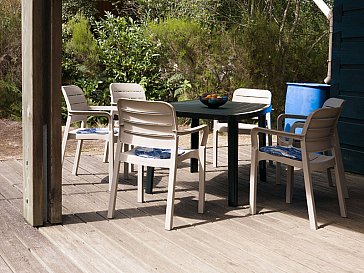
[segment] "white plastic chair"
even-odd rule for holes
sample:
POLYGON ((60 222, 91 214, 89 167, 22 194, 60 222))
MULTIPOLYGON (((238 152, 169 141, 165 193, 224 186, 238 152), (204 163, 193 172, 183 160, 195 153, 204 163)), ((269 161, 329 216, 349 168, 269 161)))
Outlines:
MULTIPOLYGON (((297 128, 303 128, 304 122, 307 118, 307 116, 296 115, 290 114, 282 114, 278 116, 277 123, 277 129, 282 132, 284 127, 284 122, 286 118, 292 118, 299 120, 293 124, 291 128, 290 132, 295 133, 297 128)), ((345 101, 341 99, 333 98, 329 98, 323 104, 322 108, 342 108, 345 101)), ((338 148, 338 155, 337 159, 341 169, 344 169, 343 164, 341 153, 340 143, 337 128, 335 128, 335 141, 338 148)), ((345 198, 349 198, 344 172, 340 172, 341 176, 342 174, 341 180, 342 184, 345 198)), ((276 184, 280 184, 281 178, 281 164, 277 162, 276 167, 276 184)), ((282 146, 286 145, 293 145, 300 146, 290 141, 285 140, 287 139, 282 138, 278 138, 277 141, 278 145, 282 146)), ((334 186, 332 180, 330 168, 328 168, 327 171, 328 183, 331 187, 334 186)), ((288 174, 293 182, 293 168, 288 167, 288 174)))
MULTIPOLYGON (((232 101, 253 103, 257 103, 266 104, 270 105, 272 96, 270 90, 252 89, 241 88, 234 91, 232 101)), ((216 167, 218 166, 218 138, 219 132, 228 132, 228 124, 224 122, 219 122, 218 120, 214 120, 213 129, 213 166, 216 167)), ((256 124, 241 123, 238 124, 239 134, 250 134, 252 129, 259 125, 256 124)), ((266 113, 266 122, 267 128, 271 129, 271 113, 266 113)), ((268 142, 270 146, 272 142, 271 137, 268 137, 268 142)))
POLYGON ((143 185, 143 166, 169 168, 168 192, 165 225, 165 229, 171 230, 173 226, 174 200, 177 164, 187 159, 194 158, 199 159, 199 184, 198 213, 204 213, 205 185, 205 170, 206 144, 208 133, 208 126, 202 125, 194 128, 186 129, 182 131, 178 130, 176 114, 173 106, 168 103, 164 102, 124 99, 119 99, 117 104, 120 119, 123 124, 120 128, 119 139, 117 144, 113 178, 108 211, 108 218, 113 218, 114 216, 117 191, 120 162, 126 162, 132 164, 138 165, 138 202, 144 202, 143 185), (202 131, 201 142, 198 149, 186 149, 182 154, 178 154, 179 137, 183 135, 189 134, 202 131), (138 147, 170 149, 170 159, 162 159, 136 156, 135 151, 138 147), (129 151, 122 152, 122 146, 124 143, 136 147, 129 151))
MULTIPOLYGON (((258 164, 260 160, 269 160, 276 161, 291 166, 293 173, 293 167, 303 168, 305 190, 308 209, 309 219, 311 229, 317 229, 317 223, 311 173, 313 171, 325 171, 332 166, 335 170, 336 185, 338 196, 341 216, 346 217, 347 215, 343 190, 342 176, 344 177, 343 170, 339 160, 340 153, 336 138, 337 131, 336 128, 338 119, 341 111, 341 107, 336 107, 332 108, 321 108, 312 112, 307 118, 301 134, 294 134, 294 133, 262 128, 254 128, 251 133, 252 147, 252 154, 250 180, 250 209, 252 214, 256 214, 257 173, 258 164), (282 146, 263 147, 259 149, 258 144, 258 134, 260 132, 268 134, 275 135, 280 138, 295 140, 299 142, 301 148, 282 146), (276 154, 277 149, 285 149, 284 154, 276 154), (332 155, 325 155, 320 152, 331 151, 332 155)), ((288 175, 286 189, 286 202, 291 204, 292 196, 292 176, 288 175)))
POLYGON ((66 146, 68 139, 78 139, 72 174, 77 175, 77 173, 80 157, 82 146, 84 140, 96 140, 100 139, 109 142, 109 184, 111 185, 113 170, 113 144, 117 141, 117 136, 114 132, 111 110, 111 107, 107 106, 88 106, 87 101, 81 88, 74 85, 67 86, 62 86, 62 91, 67 107, 68 115, 62 142, 62 164, 63 164, 66 146), (85 130, 86 121, 89 116, 100 116, 108 118, 108 128, 89 128, 85 130), (76 122, 82 123, 79 129, 70 130, 70 125, 76 122))
POLYGON ((123 98, 146 100, 145 90, 144 89, 140 84, 134 83, 111 83, 110 86, 111 104, 116 106, 118 99, 123 98))
MULTIPOLYGON (((120 98, 137 99, 142 100, 146 100, 146 95, 143 86, 137 83, 111 83, 109 89, 110 89, 111 105, 117 106, 117 102, 120 98)), ((133 165, 125 164, 124 167, 124 175, 127 179, 128 174, 128 169, 130 170, 129 171, 133 171, 133 165)), ((106 142, 105 146, 104 161, 107 157, 107 148, 108 144, 106 142)), ((125 151, 129 150, 128 144, 124 146, 125 151)))

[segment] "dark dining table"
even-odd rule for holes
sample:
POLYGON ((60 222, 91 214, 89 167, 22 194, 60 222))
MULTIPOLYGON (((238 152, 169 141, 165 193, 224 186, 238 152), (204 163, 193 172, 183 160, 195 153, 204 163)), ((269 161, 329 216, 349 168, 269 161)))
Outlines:
MULTIPOLYGON (((271 105, 253 103, 237 102, 230 101, 216 109, 207 107, 198 100, 174 102, 171 103, 175 109, 177 116, 191 118, 191 127, 199 126, 199 120, 204 119, 217 120, 228 123, 228 205, 234 207, 238 205, 238 123, 242 120, 257 117, 258 119, 258 126, 262 127, 266 127, 266 122, 265 115, 273 109, 271 105)), ((263 160, 259 166, 260 180, 266 181, 266 164, 263 160)), ((198 148, 199 140, 199 135, 195 133, 191 135, 191 148, 198 148)), ((151 192, 150 184, 152 186, 153 173, 153 169, 149 168, 148 171, 148 175, 147 192, 151 192)), ((191 159, 191 172, 198 172, 198 163, 197 159, 191 159)), ((266 146, 266 137, 262 133, 259 137, 259 146, 266 146)))

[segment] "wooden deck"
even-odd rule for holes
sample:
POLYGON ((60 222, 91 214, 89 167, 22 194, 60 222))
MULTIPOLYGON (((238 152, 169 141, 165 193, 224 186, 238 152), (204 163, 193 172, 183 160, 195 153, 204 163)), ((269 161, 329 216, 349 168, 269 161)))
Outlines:
MULTIPOLYGON (((227 207, 227 183, 226 150, 221 152, 222 167, 214 169, 209 161, 207 166, 206 211, 204 215, 197 214, 197 174, 190 174, 187 164, 178 170, 175 212, 174 231, 164 231, 164 217, 166 202, 166 171, 156 170, 155 194, 146 195, 146 203, 140 204, 136 202, 136 181, 134 175, 128 181, 121 179, 118 193, 116 218, 110 221, 105 218, 108 200, 107 164, 101 163, 101 156, 81 156, 80 176, 71 175, 72 159, 67 157, 63 170, 63 225, 33 228, 26 224, 22 217, 22 162, 14 160, 0 161, 0 272, 281 272, 364 272, 364 177, 346 173, 350 197, 347 201, 348 219, 340 218, 336 190, 328 186, 325 175, 314 174, 316 206, 320 229, 316 231, 309 230, 309 226, 301 172, 297 171, 293 205, 284 203, 285 186, 274 184, 274 166, 268 166, 268 183, 258 183, 258 204, 259 215, 251 216, 248 211, 249 146, 240 146, 239 191, 239 208, 227 207)), ((207 156, 210 162, 212 157, 210 148, 207 156)))

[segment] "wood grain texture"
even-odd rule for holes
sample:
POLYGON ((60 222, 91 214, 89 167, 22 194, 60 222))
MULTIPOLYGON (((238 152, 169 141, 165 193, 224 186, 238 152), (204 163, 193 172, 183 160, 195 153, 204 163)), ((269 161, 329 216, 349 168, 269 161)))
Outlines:
POLYGON ((250 145, 239 145, 239 206, 235 208, 227 206, 227 147, 221 147, 220 159, 221 167, 212 168, 212 148, 208 148, 206 180, 206 214, 197 214, 198 173, 189 173, 189 164, 182 164, 177 175, 174 231, 164 231, 164 225, 167 191, 167 170, 155 169, 154 193, 145 195, 146 203, 137 203, 137 192, 136 173, 131 173, 127 181, 120 175, 115 218, 109 221, 106 217, 109 198, 107 177, 108 166, 101 163, 102 155, 83 156, 80 162, 80 175, 71 175, 73 159, 67 156, 63 168, 63 225, 48 226, 35 229, 25 223, 17 206, 21 199, 17 185, 23 181, 18 175, 21 165, 18 161, 0 162, 0 177, 6 177, 6 181, 0 181, 0 194, 4 196, 0 203, 0 235, 5 244, 0 243, 0 272, 195 272, 364 272, 364 177, 346 173, 350 198, 347 200, 348 218, 341 218, 335 188, 327 186, 326 173, 313 173, 313 182, 319 228, 316 232, 309 229, 305 195, 301 170, 294 170, 295 179, 292 204, 285 204, 285 185, 286 173, 282 171, 282 185, 275 185, 275 168, 267 165, 267 182, 258 182, 257 207, 258 215, 249 215, 248 197, 249 191, 250 145))

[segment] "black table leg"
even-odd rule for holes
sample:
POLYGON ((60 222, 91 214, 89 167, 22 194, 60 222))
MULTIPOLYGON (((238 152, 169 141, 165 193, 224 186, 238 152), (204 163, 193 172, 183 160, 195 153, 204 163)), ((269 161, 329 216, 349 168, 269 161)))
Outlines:
MULTIPOLYGON (((268 181, 267 180, 266 175, 266 162, 267 161, 263 160, 259 162, 259 170, 260 180, 264 182, 268 181)), ((266 134, 259 133, 259 147, 266 146, 266 134)), ((258 119, 258 126, 264 128, 266 127, 266 120, 265 115, 260 115, 258 119)))
POLYGON ((147 167, 147 176, 146 187, 145 192, 148 194, 152 194, 153 192, 153 188, 154 172, 154 167, 147 167))
POLYGON ((228 188, 229 186, 228 193, 228 205, 234 207, 238 205, 238 121, 232 118, 228 119, 228 188))
MULTIPOLYGON (((199 133, 195 133, 191 134, 191 149, 198 149, 199 143, 199 133)), ((194 158, 191 159, 190 170, 192 172, 198 172, 198 160, 194 158)), ((194 127, 199 126, 199 119, 197 119, 193 118, 191 121, 191 127, 194 127)))

